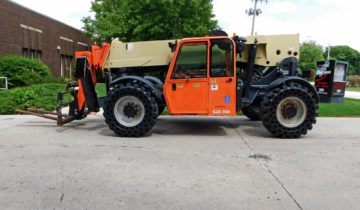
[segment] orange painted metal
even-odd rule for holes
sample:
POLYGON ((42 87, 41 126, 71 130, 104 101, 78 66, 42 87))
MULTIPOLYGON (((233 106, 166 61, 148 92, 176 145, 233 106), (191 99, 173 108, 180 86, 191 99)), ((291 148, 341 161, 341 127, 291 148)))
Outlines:
POLYGON ((169 111, 172 114, 197 114, 206 115, 208 112, 208 106, 207 108, 208 100, 208 80, 205 78, 197 78, 195 79, 180 79, 168 81, 164 86, 164 93, 169 111), (173 85, 177 89, 173 91, 173 85))
MULTIPOLYGON (((96 76, 96 72, 98 71, 102 71, 103 70, 103 66, 110 49, 111 44, 107 43, 105 43, 101 46, 96 45, 92 45, 91 50, 92 51, 81 51, 75 52, 75 56, 76 58, 83 57, 87 57, 89 69, 91 74, 92 81, 94 85, 95 86, 97 82, 96 76)), ((80 79, 78 79, 79 91, 78 89, 77 97, 79 110, 82 110, 85 106, 85 96, 83 88, 80 79)))
POLYGON ((92 79, 94 84, 96 84, 96 71, 102 71, 104 63, 108 54, 109 53, 111 44, 109 43, 105 43, 101 46, 96 45, 92 45, 91 50, 92 51, 81 51, 75 52, 75 56, 76 58, 81 57, 86 57, 88 58, 88 62, 91 73, 92 79))
POLYGON ((110 50, 111 44, 109 43, 105 43, 101 46, 94 45, 92 46, 92 50, 93 64, 95 69, 98 70, 102 70, 103 68, 104 63, 108 54, 110 50))
POLYGON ((232 60, 233 63, 226 62, 226 76, 222 77, 215 77, 209 78, 210 82, 209 95, 209 115, 218 116, 236 116, 236 53, 235 44, 232 39, 226 38, 231 41, 233 45, 233 51, 232 55, 229 52, 226 52, 226 61, 232 60), (231 55, 233 58, 231 59, 231 55))
POLYGON ((208 115, 219 116, 235 116, 236 114, 236 81, 235 77, 217 77, 215 78, 211 78, 210 81, 210 87, 208 92, 209 96, 209 102, 208 107, 209 111, 208 115), (217 86, 214 89, 213 86, 217 86))
POLYGON ((89 64, 90 64, 94 63, 92 61, 92 52, 90 51, 76 51, 75 54, 75 58, 83 57, 87 57, 88 59, 89 64))
POLYGON ((186 114, 199 115, 226 116, 232 116, 236 115, 236 60, 235 43, 227 37, 220 36, 218 37, 190 38, 181 40, 178 44, 170 63, 169 68, 163 90, 164 92, 165 99, 168 109, 171 114, 180 115, 186 114), (175 68, 176 61, 181 47, 187 44, 203 43, 207 43, 207 74, 206 78, 173 79, 171 76, 175 68), (233 65, 227 64, 226 72, 231 76, 210 78, 210 41, 214 39, 226 39, 231 41, 233 45, 233 65), (230 70, 234 73, 229 74, 230 70))
POLYGON ((77 98, 78 106, 79 110, 83 110, 83 109, 85 106, 85 95, 84 90, 82 86, 82 84, 80 80, 78 80, 78 84, 79 88, 77 94, 77 98))

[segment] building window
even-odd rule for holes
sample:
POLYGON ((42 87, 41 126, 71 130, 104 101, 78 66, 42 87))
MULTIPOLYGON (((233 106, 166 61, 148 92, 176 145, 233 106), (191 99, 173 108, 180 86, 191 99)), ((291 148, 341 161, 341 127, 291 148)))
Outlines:
POLYGON ((72 63, 73 57, 68 55, 64 55, 62 54, 60 58, 61 62, 61 77, 64 78, 71 78, 72 76, 72 63))
POLYGON ((26 48, 22 48, 22 56, 33 59, 37 59, 41 60, 42 56, 42 51, 33 49, 26 48))
POLYGON ((29 26, 23 24, 19 24, 22 30, 22 55, 29 58, 36 59, 41 59, 42 53, 42 37, 43 31, 39 29, 29 26))

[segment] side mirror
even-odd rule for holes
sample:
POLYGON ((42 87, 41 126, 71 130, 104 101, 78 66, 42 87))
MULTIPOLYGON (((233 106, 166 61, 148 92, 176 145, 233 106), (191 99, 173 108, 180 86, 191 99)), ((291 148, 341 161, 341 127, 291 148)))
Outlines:
POLYGON ((171 52, 174 52, 177 46, 177 41, 174 42, 176 43, 169 42, 168 45, 171 50, 171 52))
POLYGON ((244 51, 246 44, 245 44, 247 40, 245 39, 247 38, 236 36, 234 36, 233 39, 236 45, 236 51, 239 55, 240 54, 244 51))

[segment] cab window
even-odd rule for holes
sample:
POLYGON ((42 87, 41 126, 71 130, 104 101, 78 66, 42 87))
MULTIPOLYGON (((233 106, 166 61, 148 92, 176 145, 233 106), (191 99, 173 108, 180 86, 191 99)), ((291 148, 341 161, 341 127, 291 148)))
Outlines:
POLYGON ((210 76, 213 77, 232 77, 234 74, 234 62, 233 49, 233 45, 231 41, 226 39, 218 39, 216 40, 212 40, 211 43, 211 59, 210 76))
POLYGON ((207 78, 207 42, 200 42, 196 43, 186 44, 181 47, 177 59, 174 70, 171 77, 173 79, 197 78, 207 78))

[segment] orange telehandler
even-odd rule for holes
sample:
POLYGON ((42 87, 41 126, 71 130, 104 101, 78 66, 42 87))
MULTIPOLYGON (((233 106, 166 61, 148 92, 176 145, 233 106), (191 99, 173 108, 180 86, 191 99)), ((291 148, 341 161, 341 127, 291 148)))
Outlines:
POLYGON ((56 117, 49 116, 50 112, 31 110, 19 112, 30 113, 57 120, 58 127, 75 119, 83 119, 89 112, 97 112, 103 106, 105 121, 111 130, 123 137, 140 137, 150 131, 154 125, 158 116, 166 107, 171 115, 183 115, 234 116, 241 111, 252 120, 261 120, 268 131, 277 137, 286 138, 296 138, 306 134, 312 127, 316 120, 319 98, 313 86, 305 80, 297 76, 298 71, 297 62, 299 47, 299 36, 295 35, 253 36, 245 38, 237 36, 229 37, 225 32, 217 30, 212 32, 210 36, 184 39, 125 43, 115 40, 110 44, 105 44, 101 46, 92 46, 91 51, 76 52, 76 70, 75 74, 76 82, 69 83, 66 91, 59 93, 56 117), (102 72, 105 81, 107 96, 98 99, 95 89, 97 81, 96 75, 98 71, 102 72), (61 113, 63 102, 63 98, 65 93, 70 93, 75 99, 69 103, 69 113, 65 115, 61 113))

